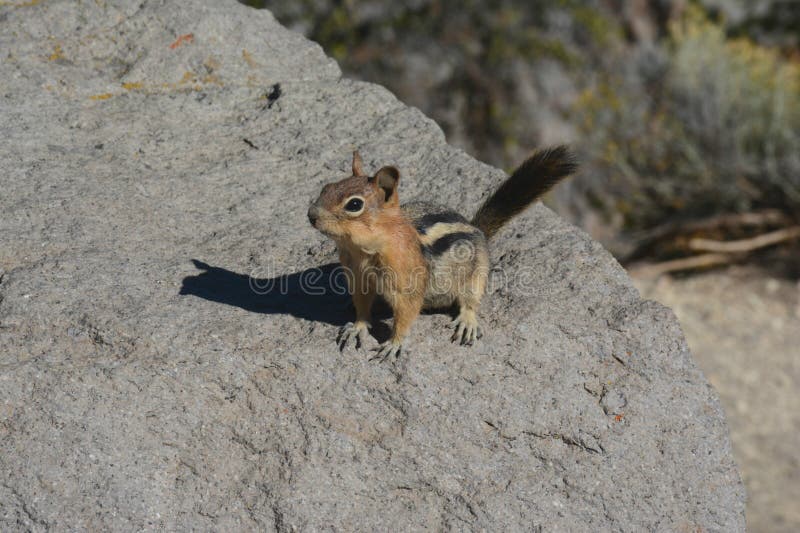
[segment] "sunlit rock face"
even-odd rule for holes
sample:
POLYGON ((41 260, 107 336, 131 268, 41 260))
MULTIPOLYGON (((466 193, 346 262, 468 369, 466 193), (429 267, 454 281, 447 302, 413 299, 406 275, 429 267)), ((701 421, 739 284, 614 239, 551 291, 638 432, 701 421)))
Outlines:
MULTIPOLYGON (((147 529, 410 530, 414 529, 503 530, 742 531, 744 496, 717 398, 694 363, 671 311, 641 298, 622 269, 602 247, 540 205, 518 218, 492 242, 493 279, 479 316, 487 333, 472 349, 450 344, 447 314, 423 315, 414 326, 402 359, 381 364, 370 362, 366 351, 337 351, 335 331, 353 316, 337 282, 334 248, 307 223, 306 210, 324 183, 346 176, 351 151, 358 148, 369 171, 391 162, 401 170, 400 198, 444 202, 469 216, 504 174, 447 145, 437 125, 378 86, 342 79, 338 67, 318 46, 278 25, 270 14, 229 1, 19 2, 0 6, 0 122, 4 133, 0 161, 0 530, 147 529)), ((386 337, 388 317, 378 315, 367 350, 386 337)))

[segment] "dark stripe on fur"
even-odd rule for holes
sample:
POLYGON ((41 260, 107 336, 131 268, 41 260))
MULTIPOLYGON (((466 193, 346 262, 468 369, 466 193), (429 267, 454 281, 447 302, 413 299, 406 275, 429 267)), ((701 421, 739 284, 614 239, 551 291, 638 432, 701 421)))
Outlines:
POLYGON ((488 239, 492 237, 503 225, 530 205, 560 181, 576 171, 578 166, 575 157, 566 146, 558 146, 536 152, 516 169, 485 202, 475 215, 471 223, 482 231, 488 239))
POLYGON ((455 232, 444 235, 428 246, 423 245, 423 252, 430 256, 440 256, 446 252, 455 244, 460 241, 472 241, 476 235, 475 233, 461 232, 455 232))
POLYGON ((464 217, 457 213, 452 211, 445 211, 445 212, 425 214, 414 221, 415 228, 419 233, 424 235, 430 227, 438 223, 462 223, 467 224, 469 223, 464 217))

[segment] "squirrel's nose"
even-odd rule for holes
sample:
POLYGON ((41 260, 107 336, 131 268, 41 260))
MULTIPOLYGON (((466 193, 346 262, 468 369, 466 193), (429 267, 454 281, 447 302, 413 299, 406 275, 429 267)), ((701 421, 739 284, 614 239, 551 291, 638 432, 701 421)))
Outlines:
POLYGON ((308 211, 308 218, 312 226, 315 226, 317 221, 319 217, 319 210, 316 205, 311 205, 308 211))

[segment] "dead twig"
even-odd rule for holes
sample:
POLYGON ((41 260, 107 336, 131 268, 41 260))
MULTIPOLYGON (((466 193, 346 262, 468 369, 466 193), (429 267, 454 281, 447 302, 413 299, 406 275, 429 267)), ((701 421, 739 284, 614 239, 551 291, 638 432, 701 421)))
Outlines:
POLYGON ((740 255, 718 253, 710 253, 689 257, 683 258, 657 263, 634 266, 629 269, 631 276, 643 279, 652 279, 668 273, 686 270, 690 270, 734 263, 744 258, 740 255))
POLYGON ((628 255, 629 259, 648 255, 647 250, 661 243, 678 243, 678 247, 685 247, 685 242, 680 246, 681 236, 720 231, 737 231, 746 228, 763 228, 789 225, 792 221, 785 213, 776 209, 767 209, 761 211, 742 213, 731 213, 716 215, 707 218, 696 220, 673 221, 653 228, 635 233, 630 236, 636 242, 634 251, 628 255))
POLYGON ((754 237, 750 238, 733 241, 719 241, 710 239, 698 238, 690 239, 688 245, 690 250, 703 252, 722 253, 747 253, 762 248, 797 238, 800 238, 800 226, 791 226, 793 227, 784 228, 754 237))
POLYGON ((746 239, 731 241, 723 241, 701 238, 691 239, 688 244, 689 250, 706 253, 694 256, 676 259, 658 263, 633 265, 629 270, 632 276, 643 278, 656 278, 664 274, 678 271, 705 268, 738 262, 747 257, 748 253, 770 246, 795 239, 800 239, 800 226, 791 226, 746 239))
POLYGON ((788 220, 787 215, 778 209, 768 209, 756 212, 719 214, 703 219, 688 221, 674 221, 642 232, 641 237, 649 240, 662 238, 673 234, 713 230, 727 228, 754 227, 786 224, 788 220))

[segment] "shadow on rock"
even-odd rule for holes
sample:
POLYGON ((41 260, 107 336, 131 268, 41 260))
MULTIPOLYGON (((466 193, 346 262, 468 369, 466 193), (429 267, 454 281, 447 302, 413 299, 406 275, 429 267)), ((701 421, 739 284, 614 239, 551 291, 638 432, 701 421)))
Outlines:
POLYGON ((195 266, 204 272, 183 279, 179 294, 196 296, 211 301, 238 307, 249 311, 267 314, 288 314, 308 320, 328 323, 334 325, 342 325, 353 318, 354 314, 346 288, 345 272, 338 263, 331 263, 297 272, 269 278, 259 278, 212 266, 197 260, 192 260, 195 266))

